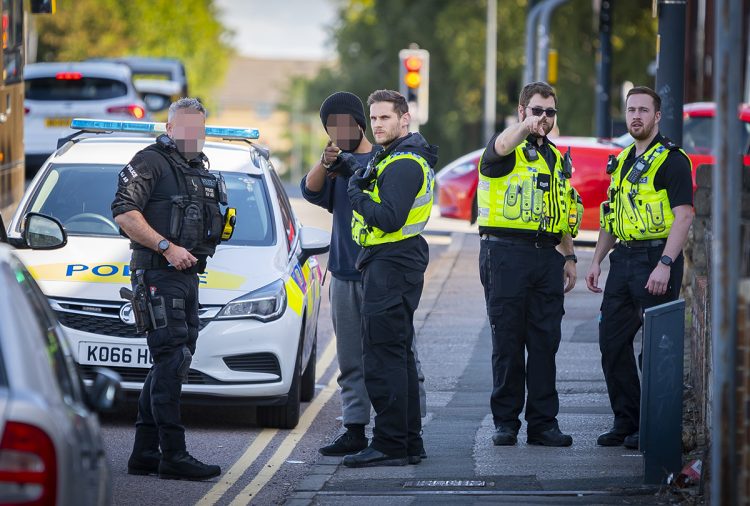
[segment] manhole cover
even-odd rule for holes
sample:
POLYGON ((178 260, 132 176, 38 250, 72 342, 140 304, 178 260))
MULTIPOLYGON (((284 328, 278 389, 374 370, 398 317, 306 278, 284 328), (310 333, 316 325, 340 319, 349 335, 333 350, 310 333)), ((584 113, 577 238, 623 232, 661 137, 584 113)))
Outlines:
POLYGON ((415 481, 408 481, 404 483, 404 488, 469 488, 490 487, 494 487, 494 482, 488 482, 481 480, 419 480, 415 481))

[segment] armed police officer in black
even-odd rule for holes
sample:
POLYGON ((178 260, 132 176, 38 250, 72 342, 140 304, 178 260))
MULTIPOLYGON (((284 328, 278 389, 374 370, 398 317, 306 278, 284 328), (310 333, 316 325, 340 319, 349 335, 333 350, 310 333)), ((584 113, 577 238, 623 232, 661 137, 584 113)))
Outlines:
POLYGON ((154 144, 137 153, 119 175, 118 188, 111 208, 116 221, 131 240, 132 257, 130 265, 134 290, 133 305, 137 318, 147 330, 147 341, 154 363, 144 383, 139 400, 134 447, 128 463, 128 473, 142 475, 158 473, 160 478, 202 480, 220 475, 220 466, 204 464, 191 456, 186 449, 184 428, 181 423, 180 408, 181 385, 186 381, 199 330, 198 303, 198 274, 205 270, 207 257, 212 255, 221 238, 223 220, 219 204, 226 200, 223 180, 208 172, 208 160, 202 152, 205 136, 205 109, 197 99, 183 98, 172 104, 168 112, 167 135, 160 135, 154 144))

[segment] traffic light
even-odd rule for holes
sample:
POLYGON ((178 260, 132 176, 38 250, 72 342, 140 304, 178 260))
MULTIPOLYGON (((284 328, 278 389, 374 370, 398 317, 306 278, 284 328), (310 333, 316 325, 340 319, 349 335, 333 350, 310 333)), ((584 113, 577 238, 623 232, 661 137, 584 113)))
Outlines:
POLYGON ((400 67, 400 91, 406 98, 409 105, 412 120, 421 125, 426 123, 428 119, 429 89, 429 51, 422 49, 403 49, 399 51, 400 67))

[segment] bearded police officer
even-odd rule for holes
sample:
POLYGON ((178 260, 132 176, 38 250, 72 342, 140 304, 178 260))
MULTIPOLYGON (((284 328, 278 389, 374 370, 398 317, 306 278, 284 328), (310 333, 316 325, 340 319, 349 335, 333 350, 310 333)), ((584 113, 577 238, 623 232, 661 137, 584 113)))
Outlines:
POLYGON ((185 435, 180 416, 181 384, 186 381, 199 330, 198 303, 198 274, 205 271, 207 257, 212 255, 221 237, 223 222, 219 204, 226 201, 223 180, 208 172, 208 160, 202 152, 205 136, 205 109, 197 99, 184 98, 172 103, 168 112, 167 135, 160 135, 154 144, 137 153, 119 175, 118 189, 111 209, 116 221, 131 240, 132 257, 130 266, 134 291, 133 304, 135 314, 147 331, 147 342, 154 363, 145 380, 139 400, 134 447, 128 463, 128 473, 142 475, 158 473, 160 478, 202 480, 220 475, 220 466, 203 464, 186 452, 185 435))
POLYGON ((362 273, 363 290, 362 319, 365 385, 376 414, 374 421, 373 438, 368 447, 356 454, 344 457, 343 464, 349 467, 418 464, 424 451, 421 430, 418 377, 412 345, 414 338, 413 316, 420 300, 429 253, 428 245, 421 234, 429 218, 432 206, 433 167, 437 161, 437 147, 428 144, 420 134, 407 132, 410 119, 407 101, 400 93, 388 89, 372 92, 368 100, 371 124, 375 140, 384 149, 371 160, 366 170, 359 169, 349 178, 348 193, 353 210, 352 237, 362 248, 356 265, 362 273))
POLYGON ((554 91, 546 82, 536 82, 525 85, 521 92, 518 107, 518 123, 495 135, 488 144, 479 162, 478 219, 480 236, 480 278, 483 285, 493 342, 492 364, 493 374, 493 390, 490 403, 495 426, 494 445, 515 445, 521 424, 518 418, 524 406, 524 385, 528 387, 526 414, 528 444, 562 447, 572 445, 572 437, 560 432, 557 419, 559 403, 556 387, 556 353, 560 344, 564 296, 576 283, 576 270, 572 239, 577 232, 582 213, 580 198, 569 182, 572 169, 569 155, 563 156, 547 138, 555 122, 557 100, 554 91), (529 357, 525 364, 525 349, 529 357))
POLYGON ((592 263, 586 278, 588 289, 596 293, 602 292, 598 285, 601 261, 614 246, 609 258, 610 266, 603 297, 599 327, 599 339, 603 368, 614 419, 612 428, 598 437, 597 444, 604 446, 625 446, 635 450, 639 445, 640 386, 633 345, 634 338, 642 324, 643 310, 674 300, 679 296, 683 272, 683 257, 682 252, 693 217, 691 163, 685 152, 658 132, 661 100, 656 92, 644 86, 631 88, 626 97, 626 119, 628 130, 635 142, 609 161, 607 172, 612 175, 607 198, 600 207, 600 231, 592 263))

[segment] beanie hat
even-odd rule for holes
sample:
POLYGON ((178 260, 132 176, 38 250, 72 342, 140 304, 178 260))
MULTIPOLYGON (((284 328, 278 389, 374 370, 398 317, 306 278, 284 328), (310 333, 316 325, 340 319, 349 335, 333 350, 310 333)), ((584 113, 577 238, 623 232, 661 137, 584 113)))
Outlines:
POLYGON ((362 102, 359 97, 349 92, 336 92, 325 99, 320 109, 320 117, 325 129, 328 118, 330 114, 348 114, 352 116, 358 125, 362 128, 363 132, 366 131, 366 118, 364 112, 364 107, 362 102))

